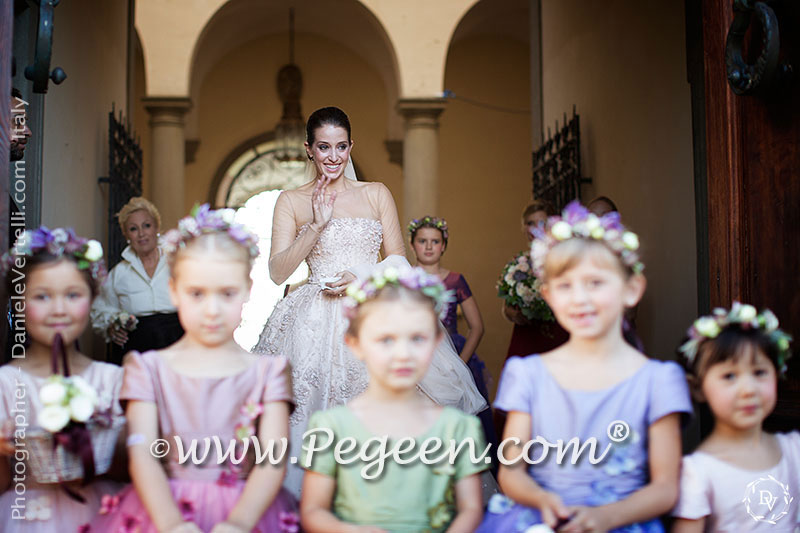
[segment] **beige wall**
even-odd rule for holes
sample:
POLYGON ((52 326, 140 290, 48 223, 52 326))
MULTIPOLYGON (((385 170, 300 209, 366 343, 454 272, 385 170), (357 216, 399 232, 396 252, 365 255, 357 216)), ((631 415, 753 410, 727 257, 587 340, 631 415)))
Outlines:
POLYGON ((598 3, 579 0, 541 0, 544 125, 552 127, 575 103, 581 118, 583 173, 593 178, 593 185, 583 190, 585 202, 595 195, 607 195, 617 203, 625 222, 640 234, 649 286, 639 310, 638 329, 651 356, 670 359, 696 312, 696 258, 690 90, 686 77, 685 35, 683 5, 679 3, 666 10, 660 4, 627 0, 598 3))
POLYGON ((134 104, 133 115, 135 132, 143 151, 142 168, 142 178, 143 196, 152 200, 150 176, 151 168, 150 156, 152 148, 151 141, 151 129, 149 124, 150 118, 142 100, 146 93, 146 75, 142 51, 137 39, 135 44, 133 60, 134 64, 133 68, 134 104))
POLYGON ((106 242, 106 215, 105 186, 99 187, 97 179, 108 174, 108 115, 114 102, 117 110, 124 109, 127 99, 126 81, 127 57, 127 0, 108 0, 100 3, 90 0, 76 0, 60 4, 57 8, 51 67, 61 66, 67 74, 67 79, 58 87, 51 82, 46 96, 42 199, 42 224, 49 226, 73 226, 78 234, 95 236, 106 242))
MULTIPOLYGON (((97 179, 108 174, 108 115, 114 102, 118 111, 125 108, 127 101, 127 30, 128 0, 107 0, 100 2, 89 0, 73 0, 60 3, 56 11, 51 69, 60 65, 69 77, 59 86, 50 83, 45 100, 42 187, 42 224, 50 227, 71 226, 79 235, 97 238, 103 243, 107 243, 107 185, 99 186, 97 179)), ((102 341, 88 330, 83 335, 81 344, 85 353, 103 359, 105 349, 102 341)))
MULTIPOLYGON (((286 35, 275 35, 246 43, 223 57, 201 82, 198 99, 193 103, 198 117, 199 147, 195 162, 186 166, 185 205, 187 209, 196 202, 206 201, 213 178, 220 164, 236 146, 250 138, 273 129, 281 115, 282 107, 277 94, 275 78, 278 70, 286 61, 286 35)), ((308 34, 297 34, 296 39, 296 61, 303 73, 304 88, 302 99, 303 112, 306 117, 317 108, 329 105, 339 106, 348 113, 353 129, 353 157, 366 179, 383 182, 391 189, 401 211, 402 179, 401 168, 389 162, 384 143, 387 127, 387 107, 393 104, 386 100, 385 87, 379 76, 358 56, 348 49, 334 42, 308 34)))
MULTIPOLYGON (((512 325, 500 315, 501 302, 496 293, 495 283, 505 263, 527 244, 521 230, 520 214, 531 198, 530 157, 530 115, 499 112, 479 107, 457 100, 451 100, 441 117, 439 215, 446 218, 450 228, 449 247, 443 260, 443 266, 463 273, 479 305, 485 325, 485 333, 477 352, 486 363, 494 379, 493 389, 497 385, 511 335, 512 325)), ((511 108, 528 109, 530 105, 529 44, 494 36, 478 36, 461 39, 450 48, 444 85, 456 94, 472 100, 511 108)), ((466 333, 465 325, 460 325, 461 333, 466 333)))

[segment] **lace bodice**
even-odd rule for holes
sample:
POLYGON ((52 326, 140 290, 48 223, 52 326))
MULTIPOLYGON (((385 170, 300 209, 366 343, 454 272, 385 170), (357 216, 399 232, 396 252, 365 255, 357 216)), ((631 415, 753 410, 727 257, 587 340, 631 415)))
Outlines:
MULTIPOLYGON (((310 269, 309 282, 315 282, 325 278, 332 277, 336 274, 357 265, 377 263, 382 240, 383 227, 380 221, 366 218, 337 218, 331 220, 323 231, 306 259, 308 265, 310 269)), ((308 227, 304 225, 300 232, 308 231, 308 227)))

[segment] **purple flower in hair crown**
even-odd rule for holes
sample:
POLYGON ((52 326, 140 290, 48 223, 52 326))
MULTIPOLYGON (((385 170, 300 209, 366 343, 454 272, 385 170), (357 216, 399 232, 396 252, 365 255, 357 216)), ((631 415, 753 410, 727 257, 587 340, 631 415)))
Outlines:
POLYGON ((710 315, 697 318, 687 332, 689 340, 678 348, 690 365, 694 364, 700 344, 706 340, 716 338, 725 328, 734 327, 744 330, 762 330, 769 340, 777 349, 778 374, 783 375, 786 370, 786 361, 791 357, 790 344, 793 339, 790 335, 779 329, 779 321, 772 311, 765 309, 758 313, 754 306, 734 301, 730 310, 722 308, 715 308, 710 315))
POLYGON ((353 281, 347 288, 344 303, 345 316, 350 319, 355 317, 358 306, 375 298, 380 290, 387 286, 403 287, 410 290, 420 292, 434 301, 435 309, 441 319, 446 315, 449 304, 455 300, 455 295, 453 291, 447 290, 439 277, 425 272, 422 268, 409 266, 400 268, 390 267, 373 272, 367 279, 353 281))
POLYGON ((178 227, 167 232, 163 239, 165 250, 170 254, 174 253, 188 242, 201 235, 220 232, 226 233, 235 241, 245 247, 248 251, 251 259, 255 259, 259 252, 257 244, 258 240, 257 236, 241 224, 235 222, 235 209, 227 209, 211 210, 209 204, 196 205, 187 217, 182 218, 178 223, 178 227))
POLYGON ((100 282, 106 276, 102 245, 96 240, 78 237, 72 228, 56 228, 51 230, 44 226, 32 230, 26 230, 17 240, 13 248, 2 256, 2 269, 4 275, 11 271, 21 256, 32 257, 41 253, 45 253, 57 257, 69 255, 75 259, 80 270, 88 270, 94 280, 100 282))
POLYGON ((533 229, 534 239, 531 246, 531 254, 534 271, 538 278, 542 276, 546 257, 550 250, 558 244, 573 238, 590 239, 603 243, 618 256, 624 265, 628 267, 635 273, 641 273, 645 268, 639 257, 639 239, 637 234, 626 229, 622 223, 618 212, 610 212, 600 217, 592 213, 575 199, 567 205, 560 216, 549 217, 546 226, 533 229))
POLYGON ((447 240, 449 235, 447 223, 445 219, 436 217, 426 216, 419 219, 414 219, 408 223, 407 229, 410 235, 413 236, 415 232, 424 227, 429 227, 440 230, 442 233, 443 239, 447 240))

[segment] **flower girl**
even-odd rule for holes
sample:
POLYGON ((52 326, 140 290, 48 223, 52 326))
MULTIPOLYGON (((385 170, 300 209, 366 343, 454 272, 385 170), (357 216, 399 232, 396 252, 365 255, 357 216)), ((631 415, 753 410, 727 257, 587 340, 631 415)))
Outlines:
POLYGON ((367 390, 346 405, 313 414, 308 429, 313 432, 329 432, 335 441, 317 452, 310 442, 301 463, 306 469, 301 504, 303 529, 309 533, 378 532, 472 532, 482 519, 482 503, 479 473, 489 466, 483 461, 475 461, 465 448, 453 460, 423 462, 418 454, 430 440, 446 446, 471 443, 479 453, 484 450, 481 427, 477 418, 453 408, 439 406, 418 391, 418 384, 428 369, 441 336, 437 315, 446 305, 450 296, 438 277, 429 275, 419 268, 388 268, 374 271, 368 279, 355 282, 348 287, 345 308, 350 321, 346 336, 347 345, 366 366, 370 381, 367 390), (368 465, 377 440, 392 449, 405 446, 404 462, 387 460, 381 473, 368 465), (353 445, 339 458, 335 450, 350 442, 366 453, 360 461, 353 445))
POLYGON ((2 260, 14 320, 12 361, 0 368, 0 455, 4 456, 0 464, 0 522, 6 532, 54 532, 75 531, 101 508, 101 502, 119 489, 120 484, 98 477, 109 469, 118 435, 124 422, 118 399, 123 370, 115 365, 94 361, 77 350, 75 342, 88 326, 90 306, 105 273, 102 247, 97 241, 80 238, 70 229, 48 229, 43 226, 19 236, 15 246, 2 260))
POLYGON ((281 488, 286 465, 268 460, 255 466, 254 447, 263 449, 286 438, 292 400, 286 360, 281 357, 257 357, 237 346, 232 334, 240 322, 242 308, 249 295, 251 265, 257 254, 256 237, 233 220, 233 210, 212 211, 205 205, 196 209, 165 236, 171 275, 170 294, 186 333, 178 342, 160 351, 130 352, 124 360, 125 376, 120 398, 127 403, 126 411, 129 423, 128 450, 133 487, 125 490, 107 511, 91 524, 91 532, 136 531, 140 533, 170 532, 261 533, 297 533, 298 521, 294 499, 281 488), (197 444, 199 459, 179 459, 180 442, 184 448, 197 444), (234 455, 220 456, 235 443, 234 455))
POLYGON ((683 458, 680 499, 672 514, 677 518, 673 528, 673 533, 714 532, 744 532, 759 531, 777 533, 797 531, 800 519, 800 431, 774 435, 763 431, 762 424, 775 407, 777 398, 777 377, 785 372, 788 357, 790 337, 778 328, 778 319, 768 309, 758 313, 753 306, 734 302, 730 310, 716 309, 712 315, 699 318, 689 330, 689 340, 680 348, 686 360, 690 385, 697 400, 708 403, 715 420, 714 429, 694 453, 683 458))

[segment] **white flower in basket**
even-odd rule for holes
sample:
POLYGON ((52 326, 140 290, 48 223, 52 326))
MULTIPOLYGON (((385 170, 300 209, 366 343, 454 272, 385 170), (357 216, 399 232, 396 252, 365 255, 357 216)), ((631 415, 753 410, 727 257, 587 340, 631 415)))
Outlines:
POLYGON ((74 431, 87 431, 91 439, 91 450, 95 475, 101 475, 109 470, 116 441, 125 421, 121 416, 112 417, 110 408, 103 412, 97 410, 100 402, 98 393, 86 380, 79 376, 66 377, 53 374, 39 392, 39 397, 43 405, 36 422, 45 431, 33 431, 28 434, 28 443, 30 451, 30 465, 33 476, 40 483, 56 483, 84 478, 84 465, 81 457, 65 445, 74 431))

